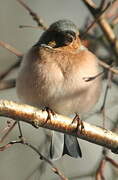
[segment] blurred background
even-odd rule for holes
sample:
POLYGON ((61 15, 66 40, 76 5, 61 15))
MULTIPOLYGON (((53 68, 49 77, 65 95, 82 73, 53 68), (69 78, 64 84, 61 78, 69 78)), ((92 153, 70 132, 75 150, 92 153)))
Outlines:
MULTIPOLYGON (((0 153, 0 180, 47 180, 56 180, 60 178, 57 175, 53 173, 50 166, 44 162, 40 160, 37 154, 27 147, 17 144, 10 148, 0 153)), ((32 20, 32 18, 26 10, 15 0, 0 0, 0 40, 1 40, 10 44, 23 53, 25 53, 39 38, 43 30, 39 29, 28 28, 24 28, 20 29, 18 25, 36 25, 35 21, 32 20)), ((83 28, 88 18, 92 20, 90 13, 83 3, 82 1, 72 0, 49 0, 51 1, 43 0, 25 0, 26 3, 49 25, 55 21, 61 19, 66 18, 70 19, 81 29, 83 28)), ((102 156, 102 147, 87 142, 79 139, 83 155, 82 159, 74 159, 65 155, 60 160, 53 162, 64 174, 67 177, 71 180, 91 180, 95 179, 95 174, 102 156)), ((108 93, 106 104, 106 115, 107 119, 106 126, 107 128, 111 128, 114 122, 116 122, 118 117, 118 94, 117 77, 114 77, 116 81, 111 83, 111 87, 108 93)), ((46 136, 45 136, 42 128, 36 129, 28 124, 22 123, 22 129, 24 137, 33 145, 35 145, 41 152, 46 153, 46 136)), ((86 121, 90 123, 102 126, 103 120, 102 115, 99 111, 102 105, 105 90, 107 83, 107 79, 103 78, 103 84, 102 93, 99 101, 94 109, 90 113, 86 115, 86 121)), ((12 64, 16 61, 16 56, 0 46, 0 72, 2 72, 12 64)), ((106 163, 105 170, 104 168, 106 180, 118 180, 118 169, 116 169, 108 163, 106 163)), ((0 91, 0 98, 15 101, 19 101, 16 94, 16 88, 0 91)), ((2 145, 9 142, 9 141, 18 139, 19 134, 16 126, 2 145)), ((103 57, 109 56, 109 54, 102 44, 98 49, 94 51, 99 57, 103 57)), ((0 117, 0 133, 7 125, 4 117, 0 117)), ((109 156, 118 161, 118 156, 110 152, 109 151, 109 156)), ((15 72, 10 74, 9 78, 17 76, 18 71, 13 71, 15 72)), ((95 35, 101 36, 101 32, 99 28, 95 35)), ((94 45, 101 43, 100 42, 99 41, 95 42, 93 37, 94 45)), ((101 0, 97 0, 93 2, 99 4, 101 0)), ((3 136, 2 132, 0 135, 3 136)), ((117 32, 117 29, 114 30, 117 32)))

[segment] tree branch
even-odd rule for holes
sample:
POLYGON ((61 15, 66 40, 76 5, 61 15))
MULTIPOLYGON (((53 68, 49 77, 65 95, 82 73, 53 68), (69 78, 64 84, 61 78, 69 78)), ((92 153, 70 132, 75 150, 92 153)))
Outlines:
POLYGON ((64 176, 60 170, 54 165, 52 161, 51 161, 40 153, 39 150, 36 150, 38 149, 27 142, 25 142, 21 143, 29 147, 33 150, 39 155, 41 159, 48 163, 52 168, 52 171, 59 176, 61 180, 68 180, 68 178, 64 176))
MULTIPOLYGON (((111 49, 116 56, 117 57, 118 55, 118 40, 116 36, 111 27, 107 21, 104 15, 104 14, 98 18, 99 14, 103 12, 101 11, 104 11, 102 7, 101 6, 105 4, 105 0, 103 4, 102 0, 101 1, 101 3, 100 7, 97 8, 95 4, 93 6, 92 2, 94 1, 90 0, 82 0, 83 2, 87 7, 95 19, 97 19, 97 21, 106 38, 110 44, 111 48, 111 49)), ((105 9, 111 4, 108 3, 105 9)), ((115 59, 117 62, 117 58, 115 59)), ((115 63, 118 64, 118 62, 115 63)))
POLYGON ((22 57, 24 55, 22 53, 15 48, 13 47, 9 44, 2 41, 0 41, 0 46, 7 49, 8 50, 14 54, 19 57, 22 57))
POLYGON ((7 86, 7 81, 1 81, 2 80, 10 73, 14 70, 14 69, 19 67, 23 56, 23 54, 15 48, 9 44, 2 41, 0 41, 0 46, 6 49, 14 54, 18 57, 17 62, 16 62, 6 69, 4 72, 0 73, 0 90, 2 89, 6 89, 1 87, 3 87, 10 88, 10 83, 11 85, 11 88, 15 86, 15 83, 13 83, 13 80, 12 80, 8 81, 8 85, 7 86), (11 81, 11 83, 9 82, 11 81))
POLYGON ((98 61, 99 65, 105 68, 106 69, 107 69, 112 72, 118 75, 118 70, 116 68, 112 67, 106 63, 101 60, 98 59, 98 61))
POLYGON ((0 80, 0 90, 9 89, 10 88, 14 88, 16 85, 16 80, 15 79, 11 79, 9 80, 0 80))
POLYGON ((68 178, 64 176, 64 174, 55 166, 53 162, 44 156, 40 152, 36 147, 27 142, 22 139, 20 140, 18 140, 12 141, 5 145, 1 147, 0 146, 0 151, 2 151, 6 150, 6 149, 11 147, 16 144, 22 144, 27 146, 38 154, 41 160, 43 160, 47 163, 52 167, 52 171, 59 176, 61 180, 68 180, 68 178))
POLYGON ((101 128, 82 121, 72 123, 73 120, 67 117, 61 115, 55 114, 57 115, 50 115, 51 119, 49 120, 47 120, 48 115, 47 111, 44 111, 40 110, 37 108, 27 105, 18 104, 14 102, 5 100, 0 100, 0 116, 8 117, 13 119, 17 121, 23 121, 32 125, 37 128, 40 127, 41 127, 57 131, 68 134, 93 143, 103 146, 109 149, 111 149, 112 152, 117 153, 118 153, 118 135, 106 129, 101 128))
POLYGON ((8 74, 9 76, 9 72, 10 73, 15 69, 19 67, 21 63, 21 57, 19 60, 6 69, 4 72, 0 73, 0 80, 4 79, 8 74))
POLYGON ((44 30, 48 29, 47 28, 46 24, 45 26, 43 19, 42 21, 42 18, 39 17, 27 4, 22 0, 16 0, 27 10, 34 20, 34 22, 35 20, 39 27, 40 27, 44 30))

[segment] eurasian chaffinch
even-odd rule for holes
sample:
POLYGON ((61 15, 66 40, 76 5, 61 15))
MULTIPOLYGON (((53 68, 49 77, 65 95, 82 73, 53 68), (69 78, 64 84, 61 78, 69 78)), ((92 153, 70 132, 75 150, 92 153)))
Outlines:
MULTIPOLYGON (((91 109, 97 102, 100 95, 101 87, 101 78, 96 78, 93 80, 85 80, 95 76, 100 73, 99 72, 97 57, 85 47, 81 43, 79 36, 79 32, 77 27, 72 21, 63 19, 53 23, 42 35, 39 40, 26 54, 23 59, 19 74, 17 80, 17 92, 20 99, 25 103, 41 108, 48 107, 54 111, 54 112, 66 115, 70 115, 76 113, 82 114, 91 110, 91 109)), ((60 133, 52 131, 52 135, 49 155, 51 159, 56 159, 60 158, 63 154, 67 154, 73 157, 81 157, 82 155, 78 142, 76 137, 74 137, 60 133)))

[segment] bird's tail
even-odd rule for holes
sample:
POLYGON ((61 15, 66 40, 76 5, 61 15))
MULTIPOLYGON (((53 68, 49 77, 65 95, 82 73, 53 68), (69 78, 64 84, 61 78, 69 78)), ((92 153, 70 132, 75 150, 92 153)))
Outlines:
POLYGON ((77 139, 76 137, 64 134, 57 132, 53 132, 52 139, 51 138, 50 154, 50 159, 55 160, 59 159, 60 158, 65 154, 69 154, 68 155, 75 158, 82 157, 82 153, 77 139))

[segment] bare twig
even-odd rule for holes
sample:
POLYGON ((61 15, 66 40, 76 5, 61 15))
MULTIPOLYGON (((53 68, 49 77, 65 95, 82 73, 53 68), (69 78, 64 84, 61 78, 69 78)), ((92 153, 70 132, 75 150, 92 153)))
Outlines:
POLYGON ((51 118, 50 121, 47 121, 47 117, 48 115, 47 111, 43 111, 31 106, 26 105, 18 104, 14 102, 5 100, 0 100, 0 116, 10 117, 11 118, 17 121, 23 121, 28 123, 38 128, 38 127, 42 127, 58 131, 64 133, 71 134, 69 135, 75 136, 93 143, 103 146, 112 150, 112 152, 117 153, 118 153, 118 135, 106 129, 101 128, 93 125, 91 125, 85 122, 81 122, 81 119, 78 126, 78 122, 76 122, 72 123, 73 120, 67 117, 60 115, 50 115, 51 118))
POLYGON ((118 0, 114 0, 116 1, 112 1, 112 4, 108 11, 106 12, 105 17, 111 19, 109 18, 116 17, 117 12, 118 8, 118 0))
POLYGON ((38 149, 37 151, 37 148, 26 142, 23 143, 23 144, 29 147, 33 150, 39 155, 41 159, 48 163, 52 168, 53 172, 58 175, 61 179, 62 180, 68 180, 68 178, 64 176, 61 172, 52 162, 53 161, 51 161, 40 153, 38 149))
MULTIPOLYGON (((111 49, 116 56, 117 57, 118 55, 118 40, 115 35, 111 27, 105 18, 104 13, 103 15, 99 17, 97 23, 98 21, 98 23, 101 28, 101 29, 103 32, 105 36, 109 42, 111 47, 111 49)), ((91 1, 93 0, 83 0, 84 3, 88 8, 95 19, 96 19, 101 12, 103 10, 99 9, 102 7, 98 7, 98 9, 95 5, 94 3, 94 7, 92 4, 91 6, 91 1)), ((115 59, 117 64, 118 64, 117 59, 118 58, 115 59)), ((108 2, 107 7, 109 4, 108 2)))
POLYGON ((15 123, 14 121, 12 125, 9 125, 11 126, 6 129, 7 130, 4 135, 0 140, 0 144, 1 142, 2 144, 5 139, 9 134, 15 126, 17 124, 16 120, 15 123))
POLYGON ((96 4, 92 1, 94 0, 85 0, 86 3, 89 4, 90 7, 95 8, 96 8, 96 4))
POLYGON ((105 35, 108 41, 110 42, 111 48, 114 52, 116 55, 117 57, 118 55, 118 40, 114 33, 112 29, 104 17, 101 17, 99 20, 99 24, 105 35))
POLYGON ((100 60, 98 60, 99 65, 105 68, 106 69, 107 69, 112 72, 116 74, 118 74, 118 70, 113 67, 112 67, 106 63, 100 60))
POLYGON ((111 158, 107 156, 107 150, 106 153, 102 159, 101 160, 98 168, 96 172, 96 180, 105 180, 104 171, 106 163, 107 162, 108 162, 115 167, 118 168, 118 163, 114 160, 111 158))
POLYGON ((107 127, 106 126, 105 121, 106 123, 106 114, 105 107, 108 94, 108 92, 111 87, 111 82, 113 77, 113 73, 110 71, 108 71, 108 76, 107 85, 105 90, 105 94, 103 99, 103 103, 101 109, 101 110, 103 117, 103 128, 107 127))
POLYGON ((118 15, 113 19, 112 24, 113 25, 114 25, 118 24, 118 15))
POLYGON ((26 25, 19 25, 19 28, 28 28, 39 29, 39 26, 26 25))
MULTIPOLYGON (((95 22, 96 24, 99 19, 109 7, 110 5, 109 3, 108 6, 99 13, 98 15, 93 21, 86 29, 84 32, 83 31, 81 35, 80 33, 80 38, 84 38, 87 34, 89 31, 90 29, 91 31, 91 29, 95 24, 95 22)), ((105 2, 103 1, 101 1, 101 3, 100 7, 103 7, 105 2)), ((94 7, 95 9, 95 5, 94 3, 94 7)), ((89 1, 88 0, 88 2, 89 2, 89 1)), ((93 7, 93 6, 92 5, 92 7, 93 7)))
POLYGON ((13 120, 7 120, 7 126, 3 128, 0 132, 1 134, 6 132, 13 124, 13 120))
POLYGON ((0 90, 2 89, 15 87, 15 81, 13 80, 5 81, 1 81, 2 80, 13 70, 18 67, 19 67, 19 66, 21 62, 21 60, 23 56, 23 54, 15 48, 9 44, 2 41, 0 41, 0 46, 8 50, 17 56, 18 58, 17 62, 16 62, 12 65, 6 70, 4 72, 0 73, 0 90))
MULTIPOLYGON (((108 162, 113 166, 117 168, 118 168, 118 163, 114 160, 108 156, 108 151, 109 153, 108 149, 104 148, 103 149, 102 153, 103 157, 102 156, 101 160, 99 164, 99 166, 96 172, 96 180, 105 180, 104 171, 106 163, 108 162)), ((117 120, 113 125, 112 130, 114 132, 115 132, 118 124, 117 120)))
POLYGON ((46 30, 47 29, 47 25, 45 25, 44 20, 43 22, 42 18, 39 17, 27 4, 22 0, 16 0, 27 10, 34 20, 35 22, 36 20, 36 22, 40 28, 43 28, 41 29, 46 30))
POLYGON ((24 55, 22 53, 15 48, 13 47, 9 44, 2 41, 0 41, 0 46, 6 48, 7 49, 14 54, 19 57, 22 57, 24 55))
POLYGON ((0 83, 0 90, 9 89, 10 88, 14 88, 16 85, 16 80, 15 79, 12 79, 8 80, 1 80, 0 83))
POLYGON ((117 168, 118 168, 118 163, 114 160, 107 156, 106 155, 105 160, 109 162, 114 166, 117 168))
MULTIPOLYGON (((8 70, 7 68, 4 72, 0 73, 0 81, 5 78, 5 77, 15 69, 19 67, 21 62, 21 59, 18 60, 18 61, 13 64, 9 67, 8 66, 8 70)), ((0 82, 0 83, 1 83, 2 82, 0 82)), ((1 85, 0 84, 0 86, 1 86, 1 85)))
POLYGON ((24 141, 21 139, 22 140, 12 141, 5 145, 1 147, 0 146, 0 151, 3 151, 11 147, 15 144, 21 144, 25 145, 29 147, 39 155, 41 160, 43 160, 47 163, 52 167, 52 171, 59 176, 61 180, 68 180, 68 178, 64 176, 60 170, 51 162, 53 161, 51 161, 40 153, 38 149, 34 146, 29 143, 24 141))
POLYGON ((108 5, 108 7, 112 5, 111 4, 110 2, 108 3, 106 0, 101 0, 99 7, 100 11, 106 11, 106 8, 108 5), (106 3, 107 2, 107 5, 105 8, 106 3))
POLYGON ((106 161, 103 159, 102 159, 99 165, 98 169, 96 173, 96 180, 105 180, 104 173, 104 169, 106 161))

